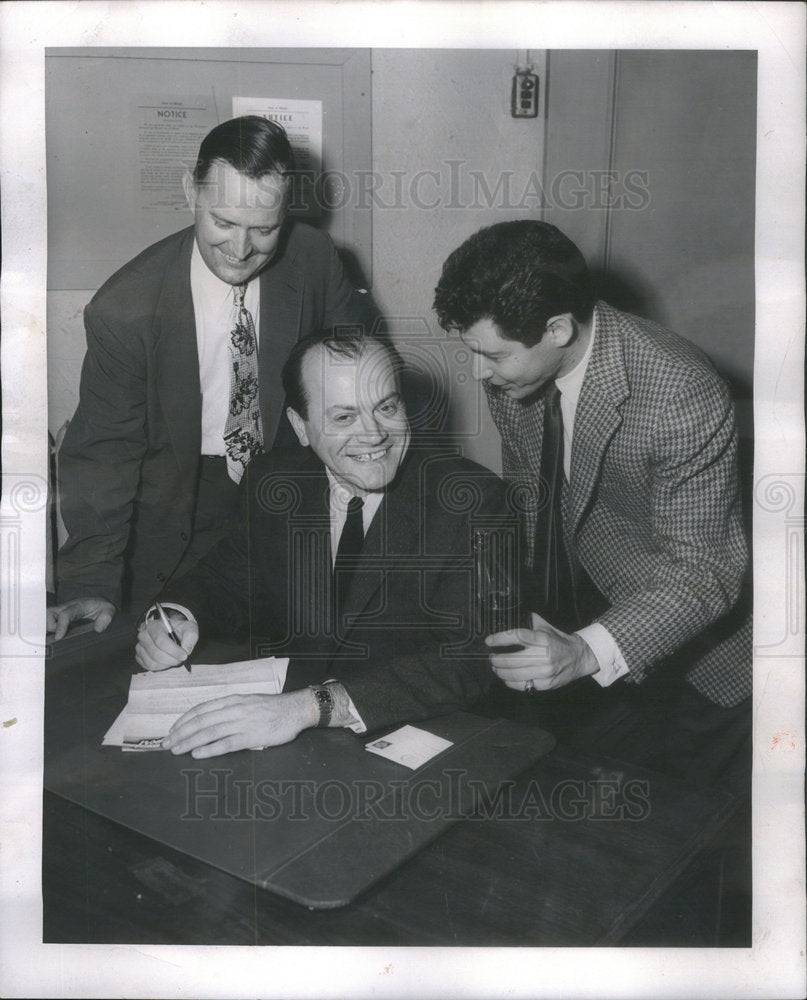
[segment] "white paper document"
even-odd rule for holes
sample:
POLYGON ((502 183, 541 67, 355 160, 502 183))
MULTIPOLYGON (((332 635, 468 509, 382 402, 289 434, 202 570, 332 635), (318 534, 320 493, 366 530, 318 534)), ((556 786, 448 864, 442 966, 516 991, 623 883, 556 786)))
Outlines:
POLYGON ((189 672, 182 666, 163 671, 139 673, 132 676, 127 704, 103 738, 103 745, 139 751, 160 749, 162 741, 175 721, 188 710, 202 703, 233 694, 280 694, 285 681, 288 659, 269 658, 214 665, 194 664, 189 672))
POLYGON ((428 732, 409 725, 407 725, 366 745, 365 749, 401 764, 411 769, 415 769, 446 749, 452 746, 452 742, 428 732))

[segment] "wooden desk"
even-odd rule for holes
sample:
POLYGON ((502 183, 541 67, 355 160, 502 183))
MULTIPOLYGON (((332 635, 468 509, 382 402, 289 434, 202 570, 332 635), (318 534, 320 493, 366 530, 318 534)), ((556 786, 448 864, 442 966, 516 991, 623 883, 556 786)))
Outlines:
POLYGON ((460 822, 351 905, 337 911, 309 911, 91 813, 50 793, 45 793, 43 859, 44 937, 45 942, 238 944, 579 946, 637 942, 645 945, 740 944, 720 940, 722 859, 720 837, 738 817, 739 803, 721 792, 689 790, 663 777, 613 761, 572 754, 560 748, 522 773, 501 800, 488 804, 490 815, 460 822))

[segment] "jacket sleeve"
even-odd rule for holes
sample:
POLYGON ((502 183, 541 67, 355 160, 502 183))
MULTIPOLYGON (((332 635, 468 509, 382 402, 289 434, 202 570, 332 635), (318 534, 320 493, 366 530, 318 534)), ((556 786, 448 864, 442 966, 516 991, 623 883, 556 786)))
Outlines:
POLYGON ((341 259, 331 240, 326 240, 325 272, 326 292, 323 328, 344 325, 360 325, 369 333, 375 328, 379 317, 378 311, 369 292, 363 289, 357 289, 347 276, 341 259))
POLYGON ((726 388, 714 378, 694 378, 663 407, 654 423, 650 455, 650 544, 643 545, 635 561, 631 559, 631 539, 626 539, 621 571, 628 580, 626 588, 599 619, 615 639, 635 681, 642 681, 653 663, 676 651, 731 609, 737 600, 747 563, 747 549, 741 519, 736 458, 737 440, 732 407, 726 388))
MULTIPOLYGON (((487 693, 493 679, 488 650, 477 628, 475 578, 470 539, 471 523, 466 520, 454 538, 455 552, 424 589, 431 612, 453 621, 441 628, 401 629, 396 638, 395 652, 384 662, 359 660, 333 666, 333 676, 345 686, 368 731, 469 709, 487 693)), ((506 494, 502 483, 490 473, 482 477, 483 500, 475 514, 489 531, 506 522, 506 494)), ((519 530, 512 517, 506 530, 519 530)))
POLYGON ((146 361, 141 340, 127 337, 124 330, 105 322, 91 302, 85 310, 87 349, 81 376, 79 405, 67 431, 59 453, 59 482, 61 510, 68 537, 58 556, 58 598, 60 602, 82 597, 103 597, 120 608, 123 559, 143 456, 146 450, 146 361))

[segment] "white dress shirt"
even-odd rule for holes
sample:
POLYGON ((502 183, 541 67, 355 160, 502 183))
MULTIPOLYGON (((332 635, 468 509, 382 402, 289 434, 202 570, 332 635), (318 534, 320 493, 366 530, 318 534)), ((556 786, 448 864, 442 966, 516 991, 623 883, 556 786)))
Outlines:
MULTIPOLYGON (((556 379, 556 384, 561 394, 560 404, 563 421, 564 439, 564 473, 568 482, 570 476, 574 425, 577 407, 596 336, 596 312, 592 317, 591 333, 585 353, 572 371, 556 379)), ((577 634, 589 645, 599 665, 599 671, 593 674, 593 678, 603 687, 608 686, 621 677, 629 673, 629 669, 615 640, 602 624, 594 623, 578 630, 577 634)))
MULTIPOLYGON (((218 278, 206 265, 194 240, 190 270, 191 291, 194 309, 202 402, 201 439, 201 455, 225 455, 224 434, 230 399, 230 361, 229 340, 234 314, 234 287, 218 278)), ((245 305, 252 316, 256 334, 256 343, 259 343, 260 280, 254 280, 248 283, 245 295, 245 305)))

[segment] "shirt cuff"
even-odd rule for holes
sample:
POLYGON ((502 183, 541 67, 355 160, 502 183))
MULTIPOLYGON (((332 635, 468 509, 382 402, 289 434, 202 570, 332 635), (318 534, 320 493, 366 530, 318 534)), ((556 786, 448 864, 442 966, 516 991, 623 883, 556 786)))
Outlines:
POLYGON ((608 631, 602 624, 596 622, 577 631, 578 635, 584 640, 591 649, 599 665, 599 671, 593 674, 593 678, 600 686, 605 687, 609 686, 622 677, 629 673, 629 669, 616 642, 608 631))
MULTIPOLYGON (((366 732, 367 728, 360 716, 352 699, 342 684, 343 689, 347 695, 348 699, 348 709, 353 720, 349 722, 343 727, 349 729, 356 734, 362 734, 366 732)), ((324 683, 341 683, 332 678, 324 683)))
MULTIPOLYGON (((199 624, 191 611, 184 606, 170 602, 164 602, 160 602, 164 610, 174 610, 184 615, 186 619, 194 624, 199 624)), ((149 621, 158 617, 156 604, 152 604, 144 616, 144 621, 149 621)))

